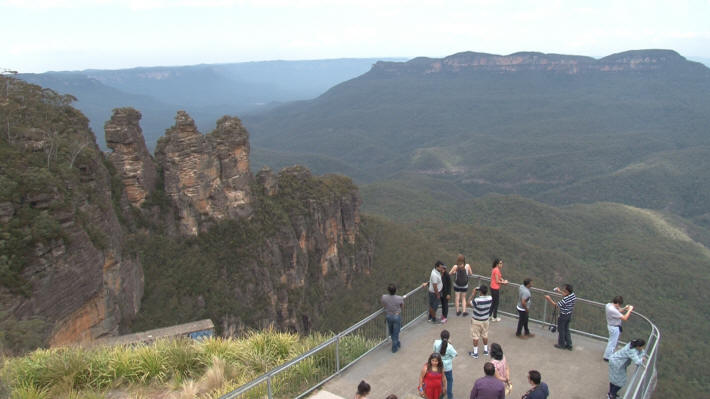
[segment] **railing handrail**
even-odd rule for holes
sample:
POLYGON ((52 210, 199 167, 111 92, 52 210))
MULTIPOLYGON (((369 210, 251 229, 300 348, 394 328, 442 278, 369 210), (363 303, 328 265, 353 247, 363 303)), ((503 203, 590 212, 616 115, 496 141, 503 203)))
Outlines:
MULTIPOLYGON (((382 314, 385 310, 381 308, 368 316, 318 345, 306 352, 268 371, 220 398, 221 399, 230 399, 249 390, 255 386, 269 380, 273 376, 301 361, 315 354, 324 348, 337 342, 342 338, 362 327, 382 314)), ((636 398, 642 386, 641 382, 646 379, 646 375, 649 371, 649 364, 653 361, 655 367, 655 357, 661 337, 659 329, 649 318, 644 315, 634 311, 633 313, 649 324, 651 330, 647 344, 650 346, 644 365, 637 368, 627 387, 624 398, 636 398), (633 386, 633 393, 629 392, 633 386)), ((386 339, 360 356, 317 385, 302 393, 299 397, 311 391, 331 378, 340 373, 361 358, 384 343, 386 339)), ((560 293, 530 286, 531 291, 538 293, 563 297, 560 293)), ((596 301, 577 297, 576 301, 604 308, 606 304, 596 301)), ((424 289, 427 285, 419 285, 403 296, 405 299, 424 289)), ((576 330, 572 330, 601 340, 606 338, 592 333, 576 330)), ((426 311, 402 326, 403 330, 415 322, 426 313, 426 311)), ((483 281, 490 281, 490 277, 474 274, 469 276, 483 281)), ((507 286, 520 287, 522 284, 508 283, 507 286)), ((542 324, 551 324, 541 319, 542 324)))
MULTIPOLYGON (((281 371, 291 366, 316 353, 325 347, 334 343, 340 338, 349 334, 373 319, 375 319, 385 311, 382 307, 375 312, 318 345, 306 352, 266 372, 247 383, 239 387, 235 390, 221 397, 220 399, 229 399, 234 397, 269 379, 269 377, 277 374, 281 371)), ((409 297, 425 287, 420 285, 403 296, 403 298, 409 297)), ((402 327, 402 330, 416 320, 416 318, 402 327)))

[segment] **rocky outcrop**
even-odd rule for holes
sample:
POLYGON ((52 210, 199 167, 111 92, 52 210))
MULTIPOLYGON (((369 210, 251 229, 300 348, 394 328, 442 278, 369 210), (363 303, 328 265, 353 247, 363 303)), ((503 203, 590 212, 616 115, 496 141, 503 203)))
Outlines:
POLYGON ((157 173, 152 157, 147 149, 140 125, 141 113, 131 108, 114 109, 111 119, 105 123, 104 127, 107 146, 113 151, 108 157, 116 168, 122 180, 127 199, 130 205, 137 207, 141 206, 151 191, 155 188, 157 173))
POLYGON ((193 120, 183 111, 178 111, 175 125, 166 131, 166 135, 159 140, 156 149, 156 159, 164 174, 164 190, 177 208, 180 231, 185 234, 194 235, 210 226, 210 221, 217 221, 229 217, 248 216, 251 212, 250 203, 251 199, 249 185, 251 177, 248 158, 249 154, 248 134, 237 118, 226 117, 219 120, 215 131, 205 137, 198 131, 193 120))
POLYGON ((479 72, 489 72, 506 73, 532 71, 545 71, 572 74, 596 72, 656 71, 666 68, 702 68, 701 64, 691 63, 674 51, 670 50, 637 50, 611 55, 598 60, 591 57, 540 53, 536 52, 520 52, 504 56, 483 53, 467 52, 459 53, 440 59, 436 59, 421 57, 413 59, 405 63, 389 62, 377 62, 369 73, 373 76, 407 74, 422 74, 426 75, 448 73, 479 72))

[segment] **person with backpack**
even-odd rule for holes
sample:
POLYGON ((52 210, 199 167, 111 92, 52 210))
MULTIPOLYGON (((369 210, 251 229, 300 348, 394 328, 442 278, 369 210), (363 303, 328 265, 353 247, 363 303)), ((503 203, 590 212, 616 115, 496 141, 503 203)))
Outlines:
POLYGON ((453 284, 454 292, 454 303, 457 317, 458 316, 462 315, 467 317, 468 313, 466 310, 466 296, 468 289, 468 284, 469 278, 473 273, 470 265, 466 264, 464 255, 459 254, 456 263, 451 270, 450 274, 455 276, 453 284))

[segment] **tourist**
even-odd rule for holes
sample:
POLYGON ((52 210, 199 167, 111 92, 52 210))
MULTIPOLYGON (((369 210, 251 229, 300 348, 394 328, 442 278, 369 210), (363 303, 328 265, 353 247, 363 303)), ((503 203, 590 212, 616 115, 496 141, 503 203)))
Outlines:
POLYGON ((385 399, 398 399, 397 395, 393 394, 389 394, 385 399))
POLYGON ((466 296, 468 289, 468 284, 469 278, 473 273, 470 265, 465 263, 465 256, 459 253, 456 264, 451 270, 450 274, 455 276, 453 281, 454 297, 454 303, 457 316, 463 315, 464 316, 468 316, 468 312, 466 312, 466 296))
POLYGON ((492 359, 491 362, 495 367, 495 377, 501 381, 505 384, 505 394, 508 395, 512 392, 512 384, 510 380, 510 368, 505 357, 503 353, 502 347, 497 343, 492 343, 490 355, 492 359))
POLYGON ((606 304, 605 310, 609 335, 608 343, 603 356, 603 359, 608 362, 610 357, 616 348, 619 337, 622 331, 622 321, 627 321, 633 310, 633 306, 629 305, 622 308, 623 300, 623 296, 617 296, 613 298, 612 302, 606 304), (625 310, 627 314, 622 314, 625 310))
POLYGON ((444 375, 445 375, 447 384, 446 393, 448 399, 453 399, 453 380, 452 365, 453 359, 458 355, 453 345, 449 342, 450 334, 448 330, 442 330, 439 340, 435 340, 433 346, 433 350, 441 355, 443 365, 444 375))
POLYGON ((558 323, 557 327, 558 331, 558 343, 553 346, 559 349, 573 350, 570 329, 570 325, 572 314, 576 300, 572 285, 568 284, 565 284, 562 289, 556 287, 552 290, 560 293, 564 296, 560 301, 554 302, 549 295, 545 295, 546 300, 559 309, 558 323))
POLYGON ((428 285, 429 307, 429 315, 428 322, 437 323, 436 312, 438 308, 440 300, 440 293, 443 288, 443 283, 441 277, 441 273, 443 262, 437 260, 431 272, 428 285))
POLYGON ((498 310, 500 298, 500 284, 508 284, 508 280, 503 279, 501 271, 504 262, 500 259, 495 259, 492 264, 491 281, 490 285, 491 291, 492 300, 491 313, 491 321, 498 321, 502 320, 498 316, 498 310))
POLYGON ((361 381, 358 385, 357 390, 357 392, 355 396, 355 399, 366 399, 370 392, 371 388, 369 384, 366 381, 362 380, 361 381))
POLYGON ((470 394, 470 399, 505 399, 505 384, 495 377, 495 366, 489 362, 484 363, 484 370, 485 376, 476 380, 470 394))
POLYGON ((396 353, 401 346, 399 339, 399 335, 401 327, 401 311, 403 310, 404 302, 402 297, 398 295, 395 295, 396 291, 396 286, 393 284, 389 284, 388 289, 389 295, 386 294, 382 295, 381 300, 385 313, 388 330, 392 343, 392 353, 396 353))
POLYGON ((445 391, 446 377, 443 372, 442 361, 441 355, 437 352, 433 352, 429 357, 427 362, 420 373, 418 389, 421 395, 422 393, 426 399, 440 399, 440 397, 445 391))
POLYGON ((643 366, 645 352, 643 349, 646 342, 642 339, 635 339, 617 351, 613 353, 609 359, 609 381, 610 379, 608 398, 610 399, 617 398, 618 391, 625 385, 627 376, 627 368, 632 361, 638 366, 643 366))
POLYGON ((472 307, 471 332, 473 341, 473 351, 469 352, 470 357, 478 359, 478 345, 479 339, 483 338, 484 355, 488 355, 488 335, 490 310, 492 302, 492 297, 487 295, 488 287, 484 285, 473 289, 470 303, 472 307))
POLYGON ((530 370, 528 373, 528 382, 533 387, 523 395, 521 399, 547 399, 549 395, 549 389, 546 383, 541 382, 541 374, 536 370, 530 370))
POLYGON ((441 310, 442 315, 441 320, 442 324, 447 322, 448 313, 449 309, 449 301, 451 297, 451 279, 449 273, 447 273, 447 268, 444 264, 440 267, 441 273, 442 285, 442 289, 440 294, 441 310))
POLYGON ((529 315, 529 310, 531 299, 531 294, 530 289, 532 282, 532 278, 526 278, 523 283, 519 288, 519 298, 516 306, 519 316, 516 333, 516 336, 520 338, 531 338, 536 335, 530 333, 528 325, 529 315), (521 335, 523 330, 525 335, 521 335))

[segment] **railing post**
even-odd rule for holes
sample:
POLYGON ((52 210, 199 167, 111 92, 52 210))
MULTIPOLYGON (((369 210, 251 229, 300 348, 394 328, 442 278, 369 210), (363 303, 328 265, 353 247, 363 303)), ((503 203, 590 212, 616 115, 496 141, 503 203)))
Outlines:
POLYGON ((547 317, 546 319, 547 311, 547 306, 548 304, 546 300, 543 301, 544 305, 543 312, 543 317, 542 319, 543 323, 543 327, 545 327, 545 323, 547 323, 547 317))
POLYGON ((268 394, 268 398, 271 399, 273 398, 272 385, 271 375, 269 375, 267 379, 267 386, 268 394))
POLYGON ((340 338, 340 334, 337 334, 336 337, 336 371, 339 372, 340 370, 340 361, 339 348, 340 338))

